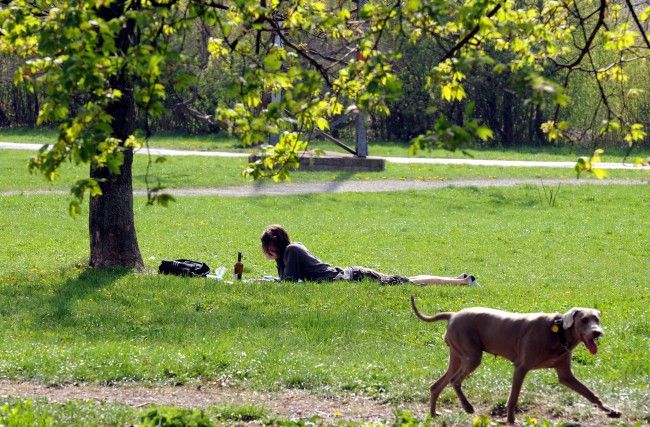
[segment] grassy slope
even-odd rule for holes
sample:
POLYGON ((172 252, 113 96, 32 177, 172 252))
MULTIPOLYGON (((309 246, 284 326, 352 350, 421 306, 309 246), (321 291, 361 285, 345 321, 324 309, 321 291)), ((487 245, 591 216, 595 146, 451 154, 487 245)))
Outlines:
MULTIPOLYGON (((24 196, 0 197, 0 301, 0 328, 6 336, 0 344, 0 376, 49 382, 134 380, 172 383, 219 378, 262 390, 296 386, 326 393, 352 392, 398 400, 425 399, 429 382, 444 369, 447 354, 441 337, 444 326, 416 322, 407 303, 411 294, 417 295, 424 313, 476 305, 516 311, 562 311, 576 305, 600 308, 607 334, 596 358, 580 347, 574 355, 576 374, 608 401, 639 417, 648 413, 650 324, 647 244, 650 239, 646 186, 603 188, 564 188, 554 209, 540 203, 536 186, 511 189, 454 189, 420 192, 239 199, 187 198, 167 209, 143 207, 141 200, 135 203, 139 238, 146 264, 153 270, 162 258, 188 257, 230 267, 238 250, 245 254, 246 278, 275 273, 273 265, 263 258, 257 243, 262 228, 269 223, 287 224, 295 240, 303 241, 320 257, 338 265, 365 265, 388 272, 452 274, 468 271, 478 275, 483 288, 429 287, 379 287, 371 283, 231 285, 209 281, 112 272, 96 273, 76 270, 75 263, 87 255, 87 221, 68 219, 63 198, 24 196)), ((494 403, 507 397, 511 368, 504 361, 488 357, 466 385, 474 401, 494 403)), ((528 377, 523 394, 554 393, 571 403, 581 398, 560 390, 552 372, 537 372, 528 377)), ((442 402, 455 399, 447 390, 442 402)))

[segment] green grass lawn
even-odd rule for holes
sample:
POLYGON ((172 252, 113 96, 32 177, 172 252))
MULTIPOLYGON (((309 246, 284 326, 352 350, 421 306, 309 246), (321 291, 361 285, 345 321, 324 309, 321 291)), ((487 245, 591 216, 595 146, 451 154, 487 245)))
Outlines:
POLYGON ((167 407, 160 407, 137 409, 126 405, 107 402, 98 402, 87 400, 72 400, 65 403, 51 403, 44 399, 24 401, 12 398, 0 397, 0 425, 11 427, 46 427, 55 426, 76 427, 99 426, 139 426, 143 424, 149 427, 158 426, 156 415, 166 415, 168 419, 174 416, 187 422, 187 424, 173 424, 177 426, 185 425, 192 426, 191 421, 209 419, 215 425, 222 425, 226 423, 240 424, 244 422, 256 421, 268 425, 281 425, 276 421, 281 421, 283 425, 299 427, 299 423, 293 423, 288 420, 276 420, 267 416, 267 409, 248 405, 225 405, 213 406, 203 410, 195 410, 167 407), (154 423, 145 424, 146 420, 154 423))
MULTIPOLYGON (((575 305, 601 309, 606 333, 597 356, 591 356, 582 346, 574 352, 574 372, 609 404, 620 408, 635 421, 649 415, 650 363, 647 356, 650 340, 648 243, 650 239, 648 186, 564 187, 554 208, 540 201, 536 185, 513 188, 484 189, 474 188, 379 194, 330 194, 295 197, 221 198, 185 198, 168 208, 146 208, 141 198, 136 200, 136 223, 142 254, 151 274, 135 274, 122 271, 95 272, 82 269, 88 251, 87 220, 68 218, 65 196, 0 196, 0 331, 0 377, 49 383, 129 381, 176 384, 219 379, 236 385, 261 390, 300 388, 327 395, 353 393, 399 402, 426 399, 430 382, 443 373, 448 354, 442 339, 444 324, 426 324, 414 318, 409 306, 409 295, 417 295, 423 313, 481 305, 512 311, 564 311, 575 305), (380 287, 373 283, 229 284, 206 280, 159 276, 153 272, 161 259, 190 258, 231 269, 238 251, 243 252, 247 279, 275 273, 274 265, 263 258, 259 245, 260 232, 269 223, 285 224, 295 240, 302 241, 323 259, 338 265, 364 265, 391 273, 456 275, 465 271, 476 274, 483 287, 380 287)), ((507 399, 512 367, 503 360, 489 357, 465 385, 469 399, 481 405, 501 404, 507 399)), ((584 399, 558 385, 553 372, 537 371, 528 375, 520 402, 524 407, 547 395, 563 407, 584 399)), ((461 411, 452 390, 445 390, 440 407, 461 411)))
MULTIPOLYGON (((437 180, 519 178, 529 178, 552 179, 560 178, 575 179, 573 169, 492 167, 481 166, 402 164, 387 163, 385 171, 381 172, 302 172, 298 170, 291 175, 291 182, 327 182, 349 180, 437 180)), ((167 188, 208 187, 217 187, 247 185, 255 185, 254 181, 242 177, 241 172, 247 163, 246 159, 233 158, 177 157, 169 156, 163 164, 152 164, 150 180, 155 183, 159 179, 167 188)), ((88 176, 88 166, 74 167, 70 162, 63 166, 59 179, 52 183, 46 181, 42 175, 31 175, 27 169, 28 160, 35 154, 29 151, 11 150, 0 150, 0 191, 17 190, 53 189, 68 190, 74 181, 88 176)), ((133 169, 134 189, 145 189, 145 177, 147 162, 146 156, 136 156, 133 169)), ((650 170, 610 170, 607 177, 616 178, 650 180, 650 170)), ((594 179, 584 173, 581 179, 594 179)))
MULTIPOLYGON (((574 161, 580 156, 591 156, 593 149, 586 147, 550 146, 540 147, 532 147, 524 145, 518 149, 502 149, 479 147, 473 147, 466 150, 473 158, 482 159, 555 161, 574 161)), ((240 140, 234 137, 223 134, 185 135, 170 133, 160 133, 152 136, 150 143, 151 147, 207 151, 252 151, 252 148, 243 147, 240 140)), ((56 140, 57 134, 56 129, 44 128, 6 128, 0 130, 0 141, 9 142, 40 143, 50 143, 56 140)), ((369 147, 370 156, 383 156, 404 157, 408 156, 409 142, 371 141, 369 147)), ((441 149, 421 150, 415 156, 420 157, 462 158, 467 156, 460 151, 452 152, 441 149)), ((614 162, 621 162, 627 151, 626 144, 621 140, 621 147, 606 149, 603 161, 614 162)), ((345 151, 330 143, 315 140, 310 147, 337 152, 345 151)), ((650 147, 634 149, 630 157, 640 157, 645 158, 650 156, 650 147)), ((352 141, 346 141, 349 146, 355 145, 352 141)))

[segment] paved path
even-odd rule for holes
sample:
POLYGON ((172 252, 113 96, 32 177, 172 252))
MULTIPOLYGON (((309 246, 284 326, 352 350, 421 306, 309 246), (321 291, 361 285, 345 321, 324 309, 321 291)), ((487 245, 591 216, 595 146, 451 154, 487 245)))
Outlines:
MULTIPOLYGON (((220 196, 231 197, 282 196, 301 195, 318 193, 377 192, 384 192, 448 188, 481 187, 510 187, 522 185, 539 185, 543 183, 545 186, 568 185, 572 186, 579 185, 650 185, 650 180, 628 179, 609 179, 605 180, 585 179, 574 179, 478 179, 435 181, 426 181, 376 180, 368 181, 354 180, 323 182, 291 183, 255 183, 248 185, 214 188, 192 188, 168 189, 164 191, 174 196, 220 196)), ((0 192, 0 196, 31 195, 54 195, 69 194, 69 190, 13 190, 0 192)), ((144 196, 147 192, 140 190, 135 190, 134 195, 144 196)))
MULTIPOLYGON (((649 183, 649 179, 610 179, 604 180, 567 178, 565 179, 473 179, 449 180, 346 180, 323 182, 289 183, 279 183, 257 182, 246 185, 217 188, 193 188, 169 189, 165 191, 174 196, 211 196, 246 197, 270 195, 275 196, 300 195, 318 193, 373 192, 384 192, 459 187, 509 187, 521 185, 572 185, 641 185, 649 183)), ((508 161, 500 160, 451 159, 385 157, 386 161, 398 163, 457 164, 488 166, 573 168, 575 163, 571 162, 508 161)), ((151 155, 180 156, 245 157, 249 155, 244 153, 158 149, 150 149, 151 155)), ((13 190, 0 192, 2 196, 18 195, 69 194, 69 190, 13 190)), ((38 150, 42 145, 36 144, 24 144, 0 142, 0 149, 38 150)), ((616 163, 603 163, 599 166, 611 169, 634 169, 632 165, 616 163)), ((137 190, 133 194, 145 195, 145 191, 137 190)), ((136 154, 147 154, 146 150, 139 150, 136 154)))
MULTIPOLYGON (((387 162, 399 164, 427 164, 450 165, 496 166, 509 167, 559 168, 567 168, 572 169, 575 165, 575 161, 534 161, 510 160, 494 160, 459 158, 461 159, 441 158, 397 157, 377 157, 371 156, 371 158, 382 158, 387 162)), ((149 153, 156 156, 189 156, 212 157, 243 158, 248 157, 249 153, 235 152, 199 151, 164 149, 150 148, 149 153)), ((0 142, 0 149, 7 149, 35 151, 41 148, 42 144, 0 142)), ((599 164, 599 168, 606 169, 645 169, 650 170, 650 166, 639 167, 629 163, 610 163, 604 162, 599 164)), ((136 154, 146 155, 147 151, 141 148, 136 154)))

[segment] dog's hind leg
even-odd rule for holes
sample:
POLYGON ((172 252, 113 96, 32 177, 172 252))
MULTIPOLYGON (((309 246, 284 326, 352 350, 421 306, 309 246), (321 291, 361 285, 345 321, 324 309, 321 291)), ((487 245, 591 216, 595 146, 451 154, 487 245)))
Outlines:
POLYGON ((464 409, 467 413, 474 413, 474 409, 473 407, 464 394, 462 390, 462 383, 467 376, 468 376, 480 365, 482 356, 482 351, 468 356, 466 355, 463 359, 460 367, 456 374, 452 377, 451 382, 456 393, 464 409))
POLYGON ((460 359, 454 351, 450 349, 449 363, 447 370, 444 375, 431 385, 430 390, 430 413, 432 416, 436 416, 436 403, 439 395, 442 391, 451 381, 451 380, 457 373, 460 368, 460 359))

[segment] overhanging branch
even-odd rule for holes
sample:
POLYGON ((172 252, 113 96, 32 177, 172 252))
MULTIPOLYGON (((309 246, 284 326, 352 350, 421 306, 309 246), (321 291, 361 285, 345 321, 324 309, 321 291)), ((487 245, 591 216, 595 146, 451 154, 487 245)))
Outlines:
POLYGON ((630 1, 631 0, 626 0, 626 3, 635 22, 645 42, 647 47, 650 49, 650 42, 646 33, 635 11, 633 6, 630 1))
MULTIPOLYGON (((600 28, 604 24, 608 0, 600 0, 600 4, 598 9, 598 19, 593 29, 590 34, 586 39, 585 44, 580 50, 580 54, 578 56, 575 60, 568 64, 563 64, 558 62, 554 60, 553 61, 558 67, 567 68, 572 68, 580 64, 585 56, 589 53, 592 44, 600 28)), ((584 32, 584 23, 585 19, 581 19, 580 24, 584 32)))
POLYGON ((288 46, 305 59, 320 73, 328 87, 332 87, 332 83, 328 74, 324 67, 315 59, 305 51, 301 49, 293 43, 284 35, 282 30, 276 21, 268 17, 267 20, 275 30, 282 40, 284 44, 288 46))
MULTIPOLYGON (((475 36, 478 32, 480 28, 478 24, 450 50, 444 55, 440 61, 441 63, 451 58, 475 36)), ((486 17, 490 18, 496 14, 501 7, 501 3, 497 3, 486 15, 486 17)))

